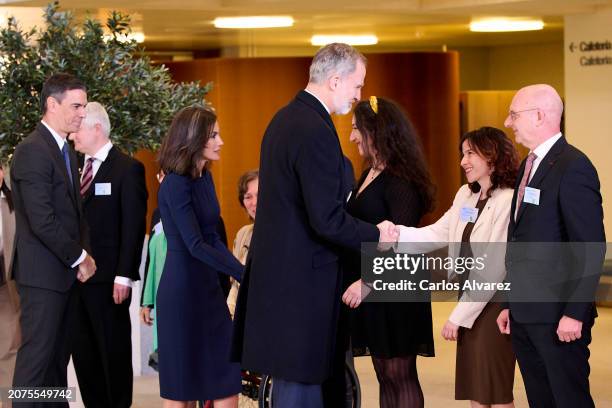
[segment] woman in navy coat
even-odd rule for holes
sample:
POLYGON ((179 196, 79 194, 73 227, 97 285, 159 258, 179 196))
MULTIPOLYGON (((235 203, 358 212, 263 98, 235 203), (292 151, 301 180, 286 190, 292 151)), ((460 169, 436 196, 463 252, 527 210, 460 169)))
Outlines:
POLYGON ((164 407, 187 407, 192 400, 213 400, 216 408, 237 407, 237 394, 241 391, 240 369, 238 364, 230 363, 229 354, 231 334, 231 319, 217 275, 218 271, 240 280, 243 268, 222 243, 216 230, 220 211, 211 175, 207 168, 209 161, 218 160, 222 143, 215 114, 200 105, 183 108, 175 117, 160 150, 160 165, 167 175, 159 188, 158 199, 162 222, 167 239, 168 250, 163 274, 159 285, 157 310, 158 324, 160 393, 164 401, 164 407))

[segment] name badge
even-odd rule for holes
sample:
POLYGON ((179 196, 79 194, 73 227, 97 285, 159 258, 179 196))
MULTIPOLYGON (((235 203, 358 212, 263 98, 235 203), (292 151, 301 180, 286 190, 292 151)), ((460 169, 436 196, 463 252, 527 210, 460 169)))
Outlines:
POLYGON ((470 222, 474 223, 477 220, 479 211, 478 208, 470 207, 462 207, 460 213, 460 220, 464 222, 470 222))
POLYGON ((539 205, 540 197, 540 190, 535 188, 527 187, 525 187, 524 197, 523 201, 530 204, 539 205))
POLYGON ((95 194, 96 196, 100 196, 111 195, 111 183, 95 183, 95 194))

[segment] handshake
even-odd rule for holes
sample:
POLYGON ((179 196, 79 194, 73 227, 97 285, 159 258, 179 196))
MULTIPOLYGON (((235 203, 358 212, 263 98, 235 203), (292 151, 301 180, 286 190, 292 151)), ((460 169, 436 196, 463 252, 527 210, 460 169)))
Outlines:
POLYGON ((77 278, 80 282, 84 283, 95 274, 96 269, 96 265, 94 260, 88 253, 85 258, 78 266, 77 278))
POLYGON ((389 221, 383 221, 377 225, 380 232, 378 250, 387 250, 391 248, 398 241, 400 233, 399 231, 399 227, 389 221))

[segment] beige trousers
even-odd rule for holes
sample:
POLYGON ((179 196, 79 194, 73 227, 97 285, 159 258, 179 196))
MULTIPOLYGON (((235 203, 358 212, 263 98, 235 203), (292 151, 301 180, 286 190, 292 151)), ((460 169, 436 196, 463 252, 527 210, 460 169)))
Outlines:
MULTIPOLYGON (((16 356, 20 343, 21 337, 19 323, 19 310, 16 310, 14 305, 10 298, 7 285, 2 285, 0 288, 0 387, 10 387, 12 384, 16 356)), ((0 408, 8 408, 10 405, 6 402, 0 401, 0 408)))

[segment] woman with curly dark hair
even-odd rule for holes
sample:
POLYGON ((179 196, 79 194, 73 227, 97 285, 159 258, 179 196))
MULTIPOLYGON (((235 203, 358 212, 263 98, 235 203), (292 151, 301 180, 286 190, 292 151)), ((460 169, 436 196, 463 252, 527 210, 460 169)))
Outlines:
POLYGON ((505 247, 513 190, 519 164, 517 151, 503 131, 490 127, 484 127, 467 133, 461 138, 459 149, 462 155, 461 165, 464 170, 468 183, 460 188, 455 197, 452 207, 436 223, 422 228, 399 226, 398 252, 421 253, 449 246, 449 257, 466 259, 484 257, 484 267, 464 270, 457 267, 449 272, 452 278, 458 278, 461 287, 459 300, 442 329, 442 335, 446 340, 457 341, 455 400, 471 400, 471 407, 513 407, 513 386, 516 361, 509 336, 499 332, 495 321, 501 310, 501 305, 495 301, 495 290, 477 290, 465 285, 466 282, 495 284, 503 281, 506 272, 504 263, 505 247))
MULTIPOLYGON (((347 210, 351 215, 367 222, 377 224, 384 220, 399 224, 417 226, 424 215, 433 209, 434 189, 418 136, 408 119, 397 104, 387 99, 371 97, 369 101, 361 101, 355 107, 350 141, 357 145, 360 154, 367 163, 367 168, 361 176, 347 204, 347 210)), ((351 284, 343 296, 343 300, 349 307, 357 308, 351 315, 351 338, 354 354, 359 355, 370 354, 380 386, 380 407, 398 408, 407 407, 423 407, 424 400, 417 373, 416 364, 417 355, 434 356, 431 304, 427 302, 417 303, 361 303, 360 254, 352 254, 346 257, 345 272, 351 275, 351 284)))

